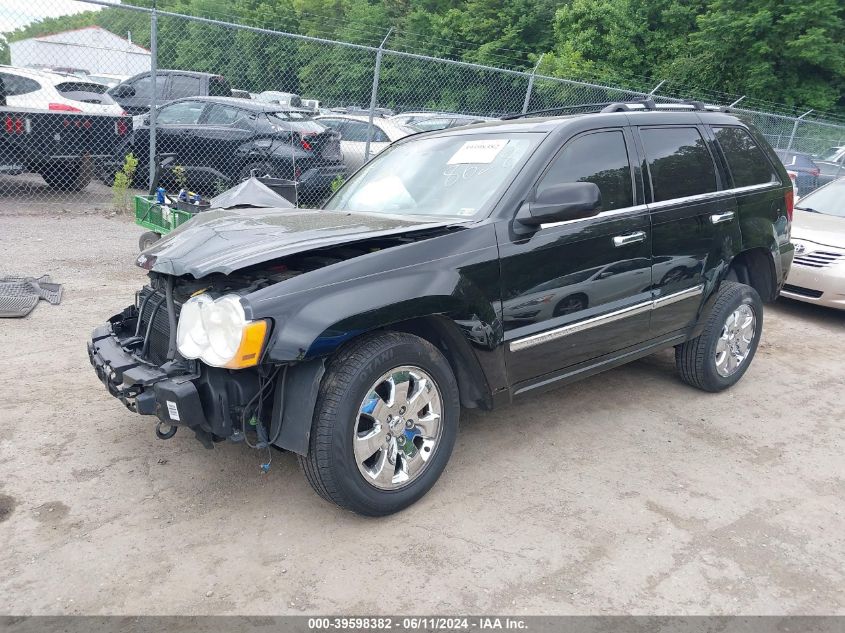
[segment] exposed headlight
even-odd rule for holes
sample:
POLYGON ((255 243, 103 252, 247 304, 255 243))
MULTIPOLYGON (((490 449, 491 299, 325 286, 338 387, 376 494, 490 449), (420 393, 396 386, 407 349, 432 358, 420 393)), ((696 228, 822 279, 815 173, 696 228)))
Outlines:
POLYGON ((266 338, 267 322, 263 320, 247 321, 238 295, 225 295, 215 300, 203 294, 188 300, 182 307, 177 330, 177 348, 184 358, 199 359, 213 367, 242 368, 257 365, 266 338))

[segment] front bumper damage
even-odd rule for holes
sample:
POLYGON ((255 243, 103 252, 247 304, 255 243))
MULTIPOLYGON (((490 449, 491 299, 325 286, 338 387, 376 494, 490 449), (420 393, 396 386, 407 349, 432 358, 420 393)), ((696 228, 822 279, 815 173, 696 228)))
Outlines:
POLYGON ((114 323, 124 320, 125 312, 109 320, 106 324, 95 329, 88 344, 89 359, 95 372, 110 394, 120 400, 130 410, 142 415, 155 416, 159 421, 159 434, 163 427, 187 426, 193 430, 206 447, 211 447, 215 429, 205 415, 195 381, 201 378, 196 362, 190 361, 171 362, 159 367, 146 363, 128 348, 124 347, 114 330, 114 323))
POLYGON ((244 405, 257 390, 259 380, 257 371, 242 370, 237 372, 207 366, 197 361, 178 358, 157 365, 142 355, 149 352, 149 342, 138 336, 138 309, 133 305, 109 319, 107 323, 95 329, 88 344, 89 359, 95 372, 110 394, 120 400, 130 410, 142 415, 155 416, 158 420, 156 432, 161 439, 172 437, 178 427, 189 427, 206 448, 212 448, 214 442, 226 439, 241 441, 243 436, 240 414, 244 405))

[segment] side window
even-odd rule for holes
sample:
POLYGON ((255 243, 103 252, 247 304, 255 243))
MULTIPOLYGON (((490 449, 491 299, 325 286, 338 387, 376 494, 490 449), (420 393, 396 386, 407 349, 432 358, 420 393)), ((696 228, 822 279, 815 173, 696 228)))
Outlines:
POLYGON ((342 135, 342 140, 357 142, 366 142, 367 123, 365 123, 354 121, 345 121, 345 124, 341 133, 342 135))
POLYGON ((39 90, 41 86, 37 81, 28 78, 6 73, 0 73, 0 78, 3 82, 6 96, 17 96, 27 94, 39 90))
POLYGON ((200 95, 200 78, 186 75, 171 75, 170 98, 175 99, 200 95))
MULTIPOLYGON (((152 99, 153 96, 151 76, 145 75, 131 84, 135 91, 134 97, 145 99, 152 99)), ((156 80, 156 98, 163 98, 164 94, 164 88, 166 81, 166 76, 161 75, 157 75, 156 80)))
POLYGON ((697 128, 689 127, 640 129, 652 184, 655 202, 668 200, 717 191, 716 169, 709 151, 703 138, 697 128))
POLYGON ((244 113, 239 109, 216 104, 211 106, 206 118, 206 123, 217 125, 231 125, 245 117, 244 113))
POLYGON ((345 121, 337 119, 320 119, 316 122, 326 127, 338 131, 344 138, 344 125, 345 121))
POLYGON ((759 147, 757 143, 745 129, 737 127, 713 127, 715 136, 732 174, 735 187, 741 187, 772 182, 776 182, 778 177, 773 173, 770 163, 759 147))
POLYGON ((205 104, 201 102, 193 101, 185 101, 166 106, 161 109, 157 116, 157 123, 164 125, 169 124, 197 124, 205 104))
POLYGON ((586 134, 568 142, 555 158, 537 187, 538 193, 551 186, 563 183, 576 182, 591 182, 596 184, 601 192, 603 211, 633 206, 633 192, 631 172, 623 133, 617 129, 586 134))

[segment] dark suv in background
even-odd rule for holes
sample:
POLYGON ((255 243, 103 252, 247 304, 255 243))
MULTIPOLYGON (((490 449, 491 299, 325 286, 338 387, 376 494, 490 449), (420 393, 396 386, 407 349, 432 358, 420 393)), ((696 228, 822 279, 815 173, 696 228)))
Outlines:
POLYGON ((432 487, 444 469, 455 444, 461 407, 492 409, 673 346, 680 379, 702 390, 716 392, 732 387, 749 368, 762 335, 763 303, 776 299, 792 262, 790 233, 794 194, 788 175, 760 134, 732 115, 691 104, 668 111, 649 103, 610 104, 599 113, 490 122, 407 137, 392 144, 345 183, 321 209, 238 209, 205 211, 142 253, 137 262, 150 276, 134 302, 94 331, 88 347, 91 363, 109 392, 139 414, 155 416, 160 438, 187 427, 208 447, 223 439, 296 452, 308 481, 323 498, 365 515, 385 515, 409 506, 432 487))
POLYGON ((114 101, 121 105, 126 113, 133 115, 143 114, 149 111, 154 93, 156 98, 156 103, 160 105, 169 101, 186 97, 201 96, 232 96, 231 85, 222 75, 200 72, 162 69, 157 71, 154 90, 150 72, 140 73, 109 89, 108 93, 114 101))
MULTIPOLYGON (((309 112, 251 100, 222 97, 197 97, 174 101, 158 108, 156 144, 158 154, 171 153, 176 154, 175 163, 184 168, 188 187, 205 195, 218 192, 248 177, 252 172, 296 181, 300 203, 306 206, 319 205, 330 191, 331 182, 339 176, 345 178, 346 172, 340 147, 340 135, 314 121, 309 112)), ((139 161, 135 185, 141 184, 149 169, 150 123, 148 114, 135 128, 107 172, 112 175, 119 169, 125 155, 132 153, 139 161)), ((166 172, 163 177, 164 185, 172 185, 175 181, 166 172)))

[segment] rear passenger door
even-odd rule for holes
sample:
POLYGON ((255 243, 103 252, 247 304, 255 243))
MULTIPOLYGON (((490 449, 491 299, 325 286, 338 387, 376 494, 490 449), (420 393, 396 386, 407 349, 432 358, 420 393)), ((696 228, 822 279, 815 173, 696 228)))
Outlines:
POLYGON ((701 125, 682 125, 638 127, 643 158, 648 204, 652 222, 653 287, 652 296, 654 303, 651 324, 652 336, 659 336, 677 332, 688 327, 697 316, 706 289, 712 288, 726 267, 741 241, 735 200, 718 171, 707 132, 701 125))
POLYGON ((253 129, 254 120, 250 120, 250 114, 240 108, 219 104, 209 104, 200 120, 200 125, 188 133, 185 143, 193 145, 192 155, 196 156, 196 170, 206 183, 212 185, 225 184, 240 177, 240 170, 248 153, 244 153, 243 146, 255 136, 253 129))

